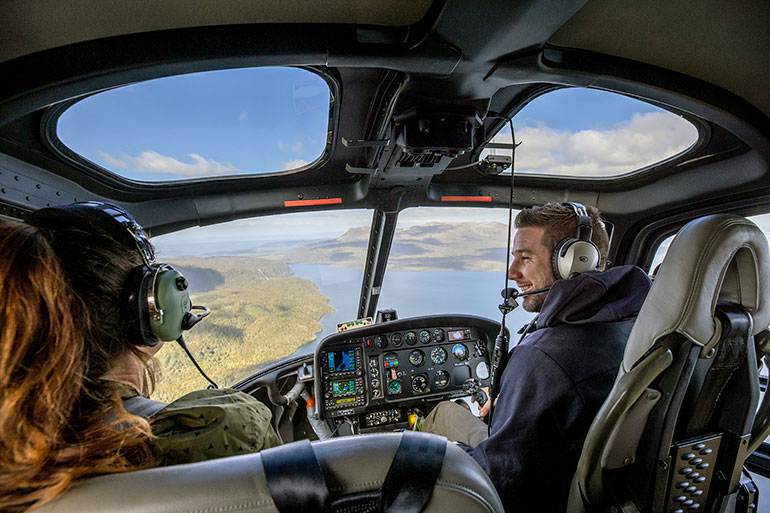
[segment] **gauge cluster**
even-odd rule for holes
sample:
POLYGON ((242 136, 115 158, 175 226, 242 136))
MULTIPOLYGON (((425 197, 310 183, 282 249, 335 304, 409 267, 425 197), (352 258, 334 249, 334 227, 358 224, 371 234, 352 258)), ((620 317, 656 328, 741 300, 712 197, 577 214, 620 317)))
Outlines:
POLYGON ((320 418, 356 417, 362 428, 372 428, 406 421, 407 413, 404 408, 413 407, 428 401, 436 401, 466 395, 462 390, 463 383, 470 378, 478 378, 486 387, 489 379, 489 360, 493 342, 499 330, 499 324, 481 317, 456 315, 423 317, 398 320, 336 334, 326 338, 319 345, 315 355, 317 409, 320 418))

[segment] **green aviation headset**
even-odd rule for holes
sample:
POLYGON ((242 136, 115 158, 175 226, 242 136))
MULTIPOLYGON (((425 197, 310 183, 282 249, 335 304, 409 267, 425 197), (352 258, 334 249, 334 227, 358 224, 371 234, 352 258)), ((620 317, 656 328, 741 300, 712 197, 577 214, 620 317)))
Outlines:
POLYGON ((552 256, 552 265, 554 276, 558 279, 566 279, 575 274, 579 274, 597 268, 600 262, 600 253, 597 246, 591 241, 593 222, 584 205, 574 202, 570 202, 561 204, 571 207, 575 213, 577 224, 576 236, 563 239, 554 248, 552 256))
POLYGON ((181 339, 183 331, 188 330, 210 313, 209 308, 191 305, 188 289, 188 282, 181 273, 168 264, 156 263, 154 250, 142 228, 128 212, 115 205, 99 202, 84 202, 57 208, 70 211, 85 213, 86 209, 93 209, 106 215, 120 227, 116 233, 125 244, 133 243, 141 255, 144 265, 134 268, 129 277, 126 289, 128 308, 131 318, 130 323, 134 344, 142 346, 155 346, 161 341, 172 341, 181 339), (191 310, 202 310, 201 314, 195 314, 191 310))

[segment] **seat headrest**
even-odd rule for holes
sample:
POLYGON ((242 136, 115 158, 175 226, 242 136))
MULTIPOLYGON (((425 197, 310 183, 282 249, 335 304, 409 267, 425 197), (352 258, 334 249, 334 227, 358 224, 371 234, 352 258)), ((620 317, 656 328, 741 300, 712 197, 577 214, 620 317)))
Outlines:
POLYGON ((693 220, 682 228, 674 238, 631 332, 624 355, 623 370, 628 371, 641 356, 662 337, 674 332, 679 333, 696 344, 707 347, 720 339, 721 327, 713 316, 718 302, 726 301, 741 305, 753 316, 753 335, 770 325, 770 264, 767 238, 754 223, 740 216, 729 214, 716 214, 693 220))

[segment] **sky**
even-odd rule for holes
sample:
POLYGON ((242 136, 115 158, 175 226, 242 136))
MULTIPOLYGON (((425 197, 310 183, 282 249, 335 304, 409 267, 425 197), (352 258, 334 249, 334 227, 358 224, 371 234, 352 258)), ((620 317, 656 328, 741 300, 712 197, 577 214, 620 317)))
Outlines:
POLYGON ((315 73, 297 68, 248 68, 197 73, 160 79, 115 89, 89 97, 77 103, 62 115, 57 126, 58 137, 70 148, 107 169, 136 180, 159 181, 186 179, 202 176, 276 172, 301 167, 319 158, 325 146, 329 112, 330 93, 327 83, 315 73))
MULTIPOLYGON (((153 182, 239 174, 270 173, 303 167, 323 155, 328 127, 330 92, 325 80, 313 72, 297 68, 250 68, 197 73, 149 81, 98 93, 75 104, 60 117, 56 130, 60 139, 75 152, 113 172, 135 180, 153 182)), ((589 177, 624 174, 675 155, 692 145, 698 136, 695 127, 678 116, 641 101, 603 91, 583 89, 560 89, 534 99, 514 117, 516 140, 521 143, 516 154, 516 172, 527 173, 565 174, 589 177)), ((287 239, 313 239, 337 237, 353 226, 369 226, 372 212, 331 211, 313 215, 294 214, 266 217, 189 230, 166 236, 168 247, 188 245, 197 240, 222 243, 230 240, 274 242, 287 239)), ((508 221, 503 209, 413 209, 400 215, 399 228, 434 220, 508 221)), ((494 140, 510 143, 510 131, 507 125, 494 140)), ((495 150, 507 154, 509 150, 495 150)))

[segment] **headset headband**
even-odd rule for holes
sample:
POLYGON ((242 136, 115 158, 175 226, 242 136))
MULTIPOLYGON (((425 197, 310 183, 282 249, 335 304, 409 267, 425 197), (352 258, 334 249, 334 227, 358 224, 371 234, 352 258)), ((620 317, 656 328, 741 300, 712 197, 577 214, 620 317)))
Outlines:
POLYGON ((108 215, 128 231, 129 234, 134 241, 139 252, 144 262, 147 267, 153 267, 155 263, 155 254, 152 246, 146 236, 142 228, 127 211, 118 206, 107 203, 94 201, 75 203, 72 207, 91 207, 101 211, 108 215))
POLYGON ((577 227, 576 238, 580 240, 591 241, 593 225, 593 221, 588 213, 586 208, 583 204, 575 202, 565 202, 563 206, 570 206, 573 210, 576 216, 576 221, 577 227))

